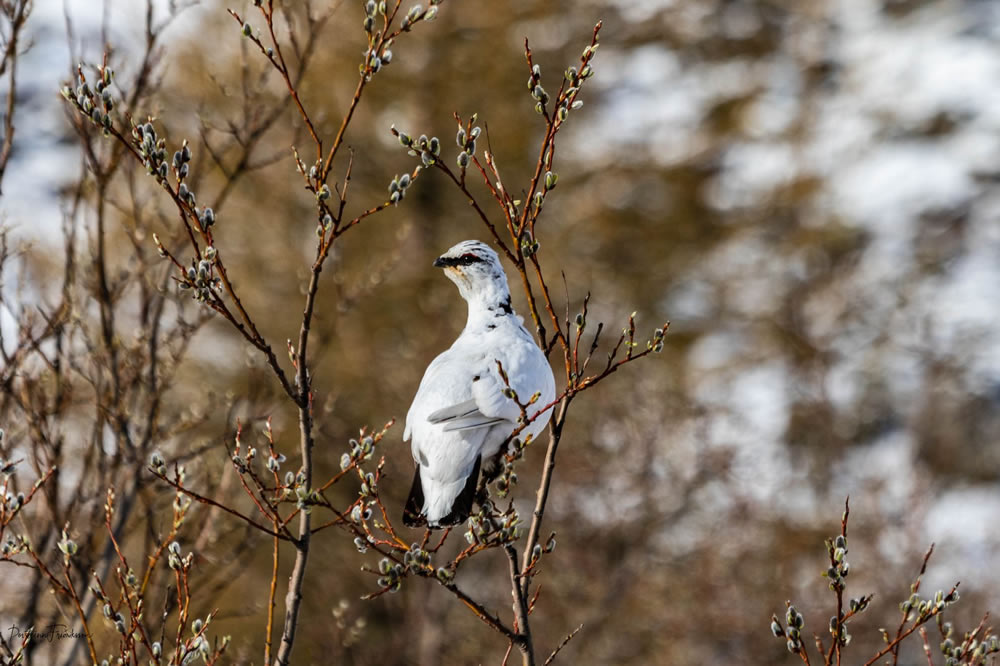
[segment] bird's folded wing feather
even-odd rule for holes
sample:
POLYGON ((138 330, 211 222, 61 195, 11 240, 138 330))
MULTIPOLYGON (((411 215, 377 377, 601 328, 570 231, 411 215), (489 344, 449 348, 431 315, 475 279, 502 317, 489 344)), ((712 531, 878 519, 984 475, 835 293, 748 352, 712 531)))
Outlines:
POLYGON ((444 432, 467 430, 486 427, 502 422, 505 418, 490 417, 481 412, 475 398, 437 410, 428 416, 427 420, 433 424, 444 423, 444 432))
POLYGON ((495 365, 495 361, 490 361, 487 367, 470 374, 469 379, 473 398, 437 410, 428 416, 428 421, 435 424, 444 423, 444 432, 469 430, 493 426, 506 421, 515 422, 519 414, 519 409, 511 399, 503 395, 504 386, 495 365))
POLYGON ((469 400, 442 408, 435 411, 428 415, 427 420, 432 423, 438 423, 474 415, 480 413, 474 397, 469 400))
POLYGON ((447 423, 443 429, 445 432, 456 431, 462 431, 482 428, 505 422, 507 419, 499 418, 493 418, 480 414, 453 420, 447 423))

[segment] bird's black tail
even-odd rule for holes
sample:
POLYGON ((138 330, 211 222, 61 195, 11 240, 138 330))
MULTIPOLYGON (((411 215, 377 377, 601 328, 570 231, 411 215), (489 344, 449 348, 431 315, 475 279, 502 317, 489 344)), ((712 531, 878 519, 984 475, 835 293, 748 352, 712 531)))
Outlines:
MULTIPOLYGON (((481 459, 477 458, 474 467, 461 491, 454 501, 450 512, 430 527, 450 527, 464 522, 470 514, 476 495, 481 463, 481 459)), ((418 466, 415 473, 409 496, 403 511, 403 524, 409 527, 420 527, 428 524, 423 511, 425 500, 420 477, 420 467, 418 466)))
POLYGON ((403 524, 409 527, 419 527, 426 524, 426 519, 423 513, 424 502, 425 502, 421 483, 420 472, 420 467, 417 466, 410 492, 403 511, 403 524))

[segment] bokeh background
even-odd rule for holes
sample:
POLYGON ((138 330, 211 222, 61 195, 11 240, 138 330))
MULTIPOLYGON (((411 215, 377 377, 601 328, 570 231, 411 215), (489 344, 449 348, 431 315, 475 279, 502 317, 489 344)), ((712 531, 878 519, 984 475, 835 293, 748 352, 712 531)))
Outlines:
MULTIPOLYGON (((823 634, 835 604, 824 582, 824 539, 837 533, 846 495, 852 499, 849 594, 876 593, 874 606, 852 626, 854 664, 875 653, 879 626, 894 627, 927 545, 937 543, 923 590, 963 583, 955 624, 969 629, 1000 600, 1000 38, 1000 4, 983 0, 597 0, 444 4, 437 20, 398 40, 393 61, 368 88, 346 142, 356 151, 352 204, 360 210, 384 199, 387 182, 413 165, 388 128, 440 136, 452 160, 453 112, 479 112, 508 187, 527 185, 544 128, 525 89, 524 36, 551 87, 578 58, 598 18, 605 22, 594 75, 558 143, 559 186, 547 200, 538 233, 541 260, 560 300, 564 271, 573 312, 591 292, 591 320, 618 330, 634 309, 642 331, 672 321, 662 355, 627 368, 576 402, 562 446, 545 531, 556 531, 559 545, 546 562, 532 628, 541 653, 582 622, 585 626, 564 650, 565 664, 761 664, 796 662, 767 626, 790 598, 806 616, 806 629, 823 634)), ((409 446, 400 442, 402 422, 425 365, 457 335, 466 315, 452 284, 429 266, 437 254, 462 238, 488 238, 460 194, 438 174, 422 175, 403 203, 345 236, 324 276, 318 320, 319 470, 333 471, 357 427, 399 418, 385 445, 391 506, 399 510, 411 479, 409 446)), ((375 588, 349 538, 330 531, 314 541, 297 662, 358 664, 500 663, 506 645, 453 599, 421 580, 369 603, 357 599, 375 588)), ((288 146, 309 144, 289 108, 250 152, 257 167, 236 182, 219 205, 218 239, 245 303, 276 347, 295 335, 314 238, 314 205, 294 169, 288 146)), ((27 279, 6 275, 3 287, 43 301, 58 254, 66 191, 79 179, 79 149, 57 92, 72 64, 61 2, 38 2, 28 27, 35 44, 23 59, 19 134, 0 205, 15 238, 32 243, 27 279)), ((219 129, 283 98, 283 86, 248 47, 220 1, 208 0, 184 11, 166 32, 153 114, 173 144, 205 132, 224 157, 239 153, 219 129)), ((195 338, 170 404, 195 406, 207 392, 236 396, 234 409, 192 434, 161 444, 165 452, 210 445, 191 482, 226 487, 225 418, 273 416, 280 447, 295 451, 295 423, 260 359, 221 323, 212 323, 195 338)), ((222 528, 201 552, 218 587, 206 605, 221 608, 217 631, 233 633, 235 661, 259 661, 270 564, 269 541, 231 553, 222 528)), ((354 88, 363 45, 360 3, 341 2, 321 34, 300 91, 326 138, 333 135, 354 88)), ((72 58, 99 61, 104 24, 121 83, 142 46, 142 10, 124 2, 65 4, 73 25, 72 58)), ((485 556, 458 580, 502 614, 510 610, 503 558, 485 556)), ((160 236, 172 239, 177 217, 149 181, 138 180, 143 208, 160 236)), ((518 502, 528 512, 543 452, 538 446, 519 469, 518 502)), ((198 201, 219 201, 224 178, 202 149, 198 201)), ((13 596, 0 601, 2 625, 17 614, 13 596)), ((112 213, 128 229, 129 206, 112 213)), ((526 314, 523 296, 515 286, 515 307, 526 314)))

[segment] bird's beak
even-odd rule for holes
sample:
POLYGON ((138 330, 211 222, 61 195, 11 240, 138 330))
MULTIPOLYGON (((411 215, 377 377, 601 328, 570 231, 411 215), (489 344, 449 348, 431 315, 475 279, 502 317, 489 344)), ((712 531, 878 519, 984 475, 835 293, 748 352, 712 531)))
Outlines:
POLYGON ((438 257, 433 263, 433 267, 444 268, 449 266, 453 264, 446 258, 444 257, 438 257))

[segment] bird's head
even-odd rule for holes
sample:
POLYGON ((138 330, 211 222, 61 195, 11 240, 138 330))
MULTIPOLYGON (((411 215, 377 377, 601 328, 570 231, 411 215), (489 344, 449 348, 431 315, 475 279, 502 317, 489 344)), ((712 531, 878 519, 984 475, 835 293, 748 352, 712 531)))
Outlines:
POLYGON ((497 253, 486 244, 476 240, 467 240, 456 244, 435 260, 433 265, 444 269, 445 273, 458 287, 463 297, 471 303, 475 301, 501 301, 505 299, 509 304, 509 291, 506 276, 497 253))

